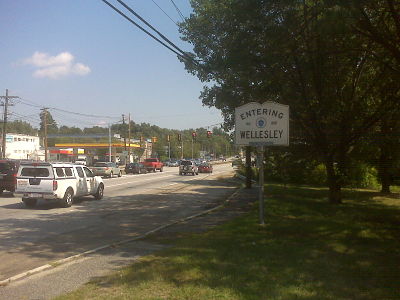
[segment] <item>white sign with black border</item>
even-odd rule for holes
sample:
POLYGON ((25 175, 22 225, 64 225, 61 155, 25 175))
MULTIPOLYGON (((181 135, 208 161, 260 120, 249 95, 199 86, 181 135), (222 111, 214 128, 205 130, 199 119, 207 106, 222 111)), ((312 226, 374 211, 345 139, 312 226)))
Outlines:
POLYGON ((256 102, 248 103, 235 109, 235 144, 239 145, 262 146, 289 146, 289 106, 269 101, 267 101, 261 104, 256 102))

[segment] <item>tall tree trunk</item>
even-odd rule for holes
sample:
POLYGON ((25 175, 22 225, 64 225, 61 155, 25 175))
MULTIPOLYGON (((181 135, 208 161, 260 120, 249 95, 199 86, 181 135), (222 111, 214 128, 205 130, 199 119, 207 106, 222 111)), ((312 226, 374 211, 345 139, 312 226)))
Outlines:
POLYGON ((380 145, 379 168, 379 175, 381 182, 381 192, 383 193, 390 194, 391 175, 390 172, 391 161, 390 152, 392 150, 389 144, 390 141, 391 131, 388 119, 383 119, 381 122, 381 135, 382 137, 380 141, 380 145))
POLYGON ((333 204, 342 204, 341 187, 338 176, 336 174, 333 161, 331 158, 327 158, 329 159, 326 159, 325 164, 327 172, 327 178, 329 190, 329 202, 333 204))

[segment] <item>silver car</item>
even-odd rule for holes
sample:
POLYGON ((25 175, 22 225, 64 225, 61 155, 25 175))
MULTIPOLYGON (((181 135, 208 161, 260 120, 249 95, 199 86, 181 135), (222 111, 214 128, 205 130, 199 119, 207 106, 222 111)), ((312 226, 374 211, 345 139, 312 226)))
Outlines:
POLYGON ((179 175, 190 174, 194 175, 198 175, 198 168, 194 162, 189 160, 183 160, 180 162, 179 169, 179 175))
POLYGON ((122 176, 122 172, 120 168, 113 162, 96 162, 91 169, 94 175, 97 176, 114 177, 112 176, 116 175, 120 178, 122 176))

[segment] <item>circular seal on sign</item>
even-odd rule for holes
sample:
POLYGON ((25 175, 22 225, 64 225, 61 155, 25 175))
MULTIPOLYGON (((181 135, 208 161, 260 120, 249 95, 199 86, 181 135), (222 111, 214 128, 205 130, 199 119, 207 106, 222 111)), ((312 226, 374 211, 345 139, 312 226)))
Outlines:
POLYGON ((257 119, 256 122, 256 126, 259 128, 264 128, 266 125, 266 120, 263 118, 261 117, 257 119))

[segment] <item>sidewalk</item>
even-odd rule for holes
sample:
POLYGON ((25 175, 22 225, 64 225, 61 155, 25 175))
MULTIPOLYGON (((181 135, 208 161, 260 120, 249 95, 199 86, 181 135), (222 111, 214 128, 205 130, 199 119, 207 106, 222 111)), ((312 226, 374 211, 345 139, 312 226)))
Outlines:
MULTIPOLYGON (((163 248, 171 246, 171 241, 183 235, 193 233, 203 232, 230 220, 247 212, 251 209, 252 205, 257 198, 257 188, 250 189, 239 189, 219 208, 208 213, 183 222, 172 225, 158 231, 152 234, 150 239, 141 239, 102 250, 92 254, 87 255, 77 260, 73 260, 67 263, 57 267, 31 276, 23 280, 14 282, 4 287, 0 287, 0 299, 50 299, 54 297, 74 290, 83 284, 97 277, 105 275, 122 267, 133 263, 139 257, 153 253, 163 248)), ((209 209, 216 207, 210 205, 209 209)))

